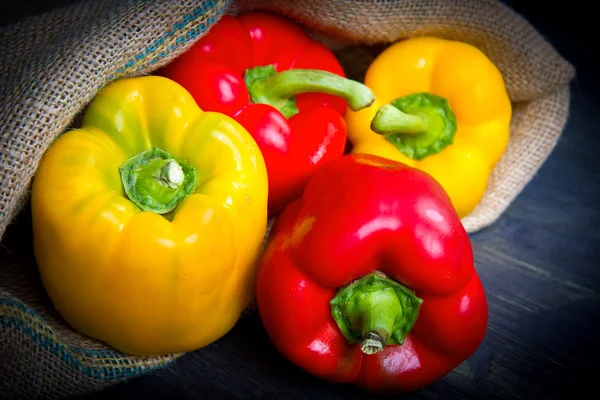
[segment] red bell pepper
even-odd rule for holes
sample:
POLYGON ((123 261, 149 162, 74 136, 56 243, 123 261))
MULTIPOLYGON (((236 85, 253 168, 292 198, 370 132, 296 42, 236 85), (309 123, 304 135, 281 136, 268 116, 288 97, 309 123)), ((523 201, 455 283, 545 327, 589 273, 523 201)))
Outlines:
POLYGON ((237 17, 225 15, 213 26, 209 32, 184 53, 158 73, 179 83, 189 91, 203 110, 220 112, 231 116, 249 131, 256 141, 264 156, 269 182, 268 212, 270 216, 277 214, 284 206, 300 195, 309 176, 320 164, 343 154, 346 143, 346 125, 343 117, 347 106, 355 111, 368 106, 375 100, 372 91, 361 83, 346 78, 343 69, 333 53, 322 44, 313 39, 297 24, 282 16, 263 12, 250 12, 237 17))
POLYGON ((445 191, 430 175, 397 162, 371 155, 352 154, 343 156, 326 164, 312 175, 301 198, 286 207, 274 224, 257 276, 257 304, 260 317, 271 340, 285 357, 313 375, 334 382, 354 384, 375 392, 388 393, 404 393, 424 387, 447 374, 474 352, 483 340, 486 331, 488 315, 486 295, 475 269, 470 240, 445 191))

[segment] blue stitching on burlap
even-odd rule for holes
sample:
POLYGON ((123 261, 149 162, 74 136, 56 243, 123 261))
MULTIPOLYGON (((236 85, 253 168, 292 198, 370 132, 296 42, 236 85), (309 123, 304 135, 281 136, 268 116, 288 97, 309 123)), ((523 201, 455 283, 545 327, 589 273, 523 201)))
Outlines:
MULTIPOLYGON (((79 360, 77 356, 79 356, 99 359, 107 357, 122 358, 127 356, 112 350, 103 350, 95 351, 73 346, 68 348, 63 344, 53 341, 50 337, 35 331, 32 327, 27 325, 24 321, 11 316, 0 314, 0 327, 14 329, 25 334, 34 341, 38 343, 52 354, 58 357, 72 368, 88 376, 99 380, 103 380, 107 381, 135 376, 151 372, 167 366, 170 362, 150 366, 146 365, 142 366, 113 365, 101 367, 93 367, 86 365, 79 360), (76 354, 75 358, 72 353, 76 354)), ((17 301, 0 298, 0 306, 6 305, 10 308, 29 314, 47 331, 44 320, 32 309, 17 301)))
MULTIPOLYGON (((200 7, 196 8, 193 12, 184 16, 181 22, 176 23, 173 29, 166 32, 143 51, 135 56, 133 60, 127 61, 124 66, 117 69, 115 74, 108 77, 108 81, 112 81, 119 74, 124 73, 144 59, 152 55, 153 52, 166 41, 177 33, 185 28, 189 24, 193 22, 205 14, 210 9, 216 7, 218 1, 209 1, 202 2, 200 7)), ((130 72, 136 72, 149 65, 153 65, 165 57, 171 52, 175 50, 182 45, 194 39, 205 32, 215 23, 225 11, 226 7, 218 12, 217 17, 210 17, 206 22, 187 32, 183 36, 176 38, 176 45, 170 45, 167 50, 160 53, 143 65, 130 72)))

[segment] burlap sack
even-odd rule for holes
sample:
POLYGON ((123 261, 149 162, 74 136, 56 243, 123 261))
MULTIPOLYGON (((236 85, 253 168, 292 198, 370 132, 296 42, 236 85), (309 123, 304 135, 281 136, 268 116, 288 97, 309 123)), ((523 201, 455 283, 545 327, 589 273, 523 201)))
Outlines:
POLYGON ((77 115, 103 86, 115 79, 150 73, 183 52, 226 12, 233 14, 254 9, 272 10, 294 18, 311 28, 311 33, 335 50, 351 78, 360 79, 369 61, 388 43, 413 36, 426 34, 468 42, 482 49, 503 73, 514 108, 510 143, 505 155, 494 171, 483 201, 463 222, 470 233, 494 222, 534 175, 553 149, 567 119, 569 103, 569 83, 575 71, 527 21, 499 2, 490 0, 409 0, 397 1, 287 0, 179 1, 87 0, 51 13, 34 17, 0 30, 0 42, 4 46, 0 56, 0 100, 3 106, 0 118, 0 235, 6 248, 0 260, 0 398, 53 398, 83 394, 168 365, 181 355, 145 358, 119 354, 99 342, 86 339, 66 326, 56 314, 44 293, 38 278, 31 249, 27 203, 29 187, 40 158, 51 142, 71 124, 77 115), (10 253, 16 242, 25 250, 10 253), (20 212, 19 221, 6 230, 20 212), (25 228, 14 228, 21 223, 25 228))

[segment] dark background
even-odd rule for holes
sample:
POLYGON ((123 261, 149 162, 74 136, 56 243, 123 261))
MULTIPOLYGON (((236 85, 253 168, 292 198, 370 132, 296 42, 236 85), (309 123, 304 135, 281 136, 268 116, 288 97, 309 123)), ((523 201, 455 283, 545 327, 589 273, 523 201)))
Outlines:
MULTIPOLYGON (((557 3, 512 0, 504 2, 527 18, 578 71, 572 86, 571 114, 565 130, 555 150, 534 179, 494 225, 472 236, 477 267, 489 297, 490 319, 488 335, 476 353, 448 376, 422 390, 404 397, 408 399, 543 399, 600 398, 600 369, 597 364, 600 335, 600 219, 597 209, 600 204, 599 159, 600 112, 598 42, 598 18, 591 5, 581 0, 557 3)), ((91 399, 108 399, 122 392, 130 397, 199 399, 204 398, 356 399, 377 397, 350 386, 327 384, 304 373, 281 357, 269 342, 258 318, 252 315, 241 320, 233 330, 218 342, 185 357, 169 368, 87 397, 91 399)), ((0 8, 0 25, 73 2, 64 0, 39 3, 30 1, 2 2, 0 8)))

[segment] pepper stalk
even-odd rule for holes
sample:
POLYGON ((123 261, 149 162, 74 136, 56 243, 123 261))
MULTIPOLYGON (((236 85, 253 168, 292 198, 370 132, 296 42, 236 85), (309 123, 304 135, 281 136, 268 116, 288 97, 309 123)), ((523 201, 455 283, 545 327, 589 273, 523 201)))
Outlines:
POLYGON ((329 94, 340 97, 346 101, 350 109, 356 111, 369 106, 374 102, 375 96, 371 89, 361 83, 327 71, 312 69, 293 69, 277 72, 272 64, 248 69, 245 74, 244 78, 252 103, 268 104, 278 109, 285 117, 289 118, 299 112, 294 97, 299 94, 313 92, 329 94))
POLYGON ((371 123, 371 130, 383 136, 404 154, 412 159, 421 160, 428 156, 438 153, 453 142, 457 129, 457 124, 455 116, 448 102, 445 98, 428 93, 414 93, 395 99, 389 104, 385 104, 379 108, 371 123))
POLYGON ((128 159, 120 169, 121 180, 125 192, 129 199, 133 202, 143 211, 149 211, 164 215, 175 209, 179 203, 195 190, 196 180, 196 171, 195 167, 163 150, 156 147, 142 152, 128 159))
POLYGON ((369 355, 379 352, 387 345, 394 344, 401 344, 416 322, 422 302, 411 290, 387 277, 379 271, 375 271, 342 288, 330 302, 333 317, 342 333, 349 343, 360 343, 362 352, 369 355))

